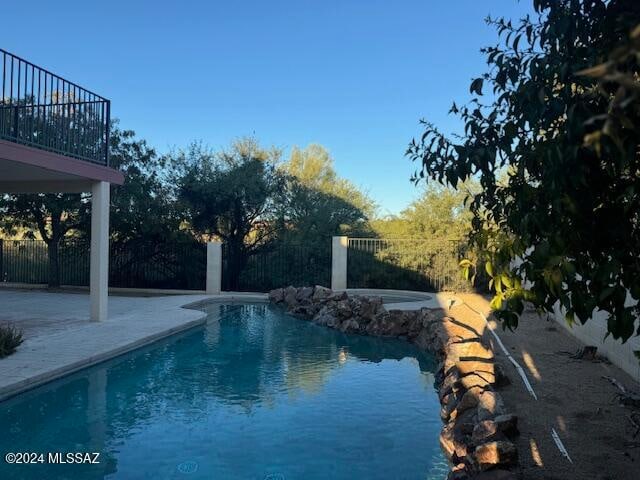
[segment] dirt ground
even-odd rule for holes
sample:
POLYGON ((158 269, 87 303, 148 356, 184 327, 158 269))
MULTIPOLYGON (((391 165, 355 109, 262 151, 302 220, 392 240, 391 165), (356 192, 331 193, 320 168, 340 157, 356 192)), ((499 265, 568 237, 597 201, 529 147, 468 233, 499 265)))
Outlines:
MULTIPOLYGON (((539 400, 533 398, 515 369, 498 345, 494 345, 495 359, 500 363, 511 380, 511 384, 499 390, 503 397, 507 410, 518 415, 520 435, 517 441, 523 478, 538 480, 590 479, 599 480, 640 479, 640 433, 634 438, 635 428, 628 418, 633 409, 620 405, 617 395, 618 390, 602 376, 613 377, 631 391, 640 392, 640 386, 623 371, 605 361, 580 360, 572 359, 567 352, 574 352, 584 346, 554 321, 539 317, 534 313, 524 313, 516 332, 505 331, 490 318, 490 323, 514 359, 522 366, 539 400), (552 427, 556 430, 573 463, 561 455, 552 437, 552 427)), ((471 308, 489 314, 488 300, 478 295, 458 295, 466 303, 450 309, 450 315, 462 321, 469 320, 478 315, 471 308)))

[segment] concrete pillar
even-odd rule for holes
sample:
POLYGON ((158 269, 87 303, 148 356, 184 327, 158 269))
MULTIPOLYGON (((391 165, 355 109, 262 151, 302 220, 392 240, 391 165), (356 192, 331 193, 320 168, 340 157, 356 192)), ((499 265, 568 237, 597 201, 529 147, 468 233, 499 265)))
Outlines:
POLYGON ((101 181, 92 183, 91 236, 90 263, 90 316, 92 321, 102 321, 107 319, 108 285, 109 247, 109 220, 110 198, 110 183, 101 181))
POLYGON ((344 236, 334 236, 332 239, 332 259, 331 282, 331 288, 334 290, 347 289, 347 261, 348 241, 348 237, 344 236))
POLYGON ((206 293, 216 295, 221 293, 222 287, 222 242, 207 242, 206 281, 206 293))

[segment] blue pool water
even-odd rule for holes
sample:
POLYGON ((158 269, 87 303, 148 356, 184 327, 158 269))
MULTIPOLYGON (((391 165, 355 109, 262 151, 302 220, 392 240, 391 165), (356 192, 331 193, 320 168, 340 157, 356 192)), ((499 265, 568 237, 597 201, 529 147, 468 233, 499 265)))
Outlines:
POLYGON ((395 479, 445 479, 448 466, 438 446, 439 406, 433 383, 434 360, 403 341, 348 335, 287 316, 282 311, 265 305, 209 306, 211 315, 207 325, 60 380, 0 404, 0 452, 38 452, 58 452, 100 452, 100 465, 9 465, 0 459, 0 479, 254 479, 258 480, 395 479))

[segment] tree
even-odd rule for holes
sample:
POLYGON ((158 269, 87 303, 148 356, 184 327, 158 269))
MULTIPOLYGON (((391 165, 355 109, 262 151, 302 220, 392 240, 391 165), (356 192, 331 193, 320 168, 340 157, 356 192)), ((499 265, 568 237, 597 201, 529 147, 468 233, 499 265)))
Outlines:
MULTIPOLYGON (((640 3, 634 0, 534 0, 537 19, 525 18, 515 23, 502 19, 487 19, 497 29, 502 42, 484 49, 489 67, 487 74, 472 81, 470 90, 474 97, 468 105, 450 109, 464 122, 464 135, 450 139, 428 122, 421 138, 411 142, 407 154, 421 163, 418 178, 427 177, 454 186, 471 177, 478 177, 483 191, 474 195, 470 205, 473 214, 471 240, 483 255, 495 294, 491 305, 506 327, 514 328, 527 300, 543 311, 551 311, 558 303, 566 312, 567 321, 588 321, 596 308, 609 313, 608 330, 616 338, 628 339, 634 332, 640 296, 640 190, 638 80, 639 68, 637 50, 640 3), (481 99, 489 86, 488 99, 481 99), (506 175, 506 182, 499 182, 500 175, 506 175)), ((470 274, 476 266, 467 261, 462 267, 470 274)))
POLYGON ((240 275, 249 257, 267 246, 275 236, 277 225, 275 218, 275 194, 283 189, 282 177, 276 169, 281 154, 277 149, 264 150, 254 139, 246 138, 235 142, 228 150, 213 152, 194 143, 189 150, 176 153, 172 159, 179 167, 176 179, 177 197, 184 208, 187 220, 195 234, 206 237, 216 237, 226 244, 230 276, 230 289, 237 289, 240 275))
POLYGON ((286 187, 279 200, 281 222, 286 226, 283 230, 287 239, 310 245, 322 242, 329 245, 329 236, 347 234, 354 235, 368 230, 367 219, 373 215, 375 208, 374 202, 349 181, 338 176, 333 165, 333 160, 326 149, 320 145, 312 144, 302 150, 296 147, 292 149, 290 159, 279 168, 287 178, 286 187))
POLYGON ((466 203, 467 197, 477 190, 477 185, 473 182, 469 182, 458 190, 446 187, 434 182, 430 182, 425 186, 421 196, 413 202, 398 215, 376 220, 373 224, 374 228, 380 235, 393 238, 419 238, 439 240, 456 240, 464 238, 469 232, 471 228, 471 213, 466 203))
POLYGON ((0 225, 3 231, 11 235, 18 229, 25 229, 27 238, 36 238, 36 232, 47 245, 48 259, 48 287, 60 287, 59 245, 64 237, 82 228, 88 209, 87 203, 88 196, 79 194, 12 194, 0 197, 0 211, 2 215, 0 225))
MULTIPOLYGON (((113 186, 111 190, 111 210, 110 233, 112 243, 121 245, 139 242, 152 243, 164 243, 184 238, 188 233, 182 228, 183 214, 178 210, 168 171, 167 158, 158 156, 153 148, 149 147, 145 140, 136 138, 135 132, 131 130, 123 130, 117 127, 117 122, 113 122, 111 131, 110 166, 124 173, 125 181, 122 186, 113 186)), ((88 233, 88 224, 85 232, 88 233)))

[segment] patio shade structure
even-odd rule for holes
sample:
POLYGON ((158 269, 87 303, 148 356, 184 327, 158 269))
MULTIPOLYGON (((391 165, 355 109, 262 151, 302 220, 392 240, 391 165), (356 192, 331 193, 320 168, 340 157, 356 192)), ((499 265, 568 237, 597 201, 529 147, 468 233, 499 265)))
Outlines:
POLYGON ((101 321, 107 318, 110 184, 121 185, 124 181, 123 173, 109 167, 110 101, 4 50, 0 49, 0 195, 6 193, 70 193, 91 192, 91 217, 90 288, 91 320, 101 321))

